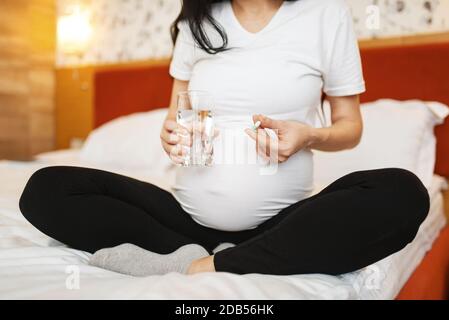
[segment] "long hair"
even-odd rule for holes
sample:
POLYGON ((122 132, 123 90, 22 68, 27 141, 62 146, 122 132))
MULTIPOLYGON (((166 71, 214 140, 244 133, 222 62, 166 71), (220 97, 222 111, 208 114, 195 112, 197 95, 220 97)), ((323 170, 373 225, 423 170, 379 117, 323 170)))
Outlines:
MULTIPOLYGON (((182 0, 182 8, 180 14, 171 26, 171 34, 173 42, 175 43, 179 33, 178 24, 181 20, 187 22, 193 36, 195 43, 203 50, 210 54, 215 54, 227 50, 228 40, 225 30, 211 15, 212 4, 231 0, 182 0), (214 46, 208 36, 204 28, 204 23, 209 23, 222 39, 222 44, 219 46, 214 46)), ((285 0, 288 1, 298 1, 296 0, 285 0)))

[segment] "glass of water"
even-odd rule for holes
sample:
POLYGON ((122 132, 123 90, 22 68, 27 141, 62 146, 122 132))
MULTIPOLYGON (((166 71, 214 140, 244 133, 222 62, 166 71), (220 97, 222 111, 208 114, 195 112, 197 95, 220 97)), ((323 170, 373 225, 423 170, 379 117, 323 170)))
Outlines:
POLYGON ((190 134, 192 143, 191 147, 185 147, 185 154, 183 166, 211 166, 213 163, 213 142, 215 131, 212 111, 213 103, 213 99, 211 95, 204 91, 186 91, 178 93, 177 110, 177 123, 184 127, 190 134))

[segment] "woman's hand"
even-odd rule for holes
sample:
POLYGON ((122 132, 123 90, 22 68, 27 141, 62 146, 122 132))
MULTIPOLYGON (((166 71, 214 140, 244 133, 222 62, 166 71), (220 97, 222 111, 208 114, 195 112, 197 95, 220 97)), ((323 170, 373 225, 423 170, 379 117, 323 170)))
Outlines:
POLYGON ((326 139, 326 137, 320 134, 313 128, 305 124, 295 121, 287 121, 275 120, 262 115, 255 115, 253 118, 254 123, 260 121, 261 125, 257 132, 250 129, 244 130, 251 138, 255 140, 258 153, 262 156, 272 161, 274 160, 280 163, 287 161, 292 155, 303 149, 309 147, 312 143, 326 139), (270 137, 265 129, 271 129, 277 134, 277 143, 270 137))
POLYGON ((188 148, 191 146, 191 134, 188 129, 180 125, 175 121, 170 119, 166 119, 163 125, 160 136, 163 148, 168 155, 175 164, 182 164, 187 153, 188 148))

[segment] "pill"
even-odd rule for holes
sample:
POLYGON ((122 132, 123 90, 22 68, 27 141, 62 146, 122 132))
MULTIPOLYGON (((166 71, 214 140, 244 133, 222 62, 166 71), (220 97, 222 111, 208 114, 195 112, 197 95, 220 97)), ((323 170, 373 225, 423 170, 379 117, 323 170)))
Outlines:
POLYGON ((260 127, 261 123, 262 122, 258 121, 254 124, 253 129, 255 131, 260 127))

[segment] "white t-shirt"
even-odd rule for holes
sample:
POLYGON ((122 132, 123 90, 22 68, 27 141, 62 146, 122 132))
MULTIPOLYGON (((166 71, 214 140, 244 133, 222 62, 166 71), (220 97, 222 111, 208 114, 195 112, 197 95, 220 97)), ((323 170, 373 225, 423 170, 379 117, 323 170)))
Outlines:
MULTIPOLYGON (((297 1, 285 1, 268 25, 258 33, 250 33, 243 28, 234 14, 231 3, 227 1, 213 5, 212 15, 226 31, 229 50, 213 55, 205 52, 195 44, 187 22, 179 23, 180 31, 175 47, 170 73, 176 79, 189 81, 189 89, 209 91, 214 97, 215 103, 212 109, 223 131, 233 130, 232 134, 239 142, 230 147, 225 141, 227 135, 220 135, 215 144, 215 155, 227 159, 244 154, 250 158, 255 156, 254 142, 244 134, 244 129, 252 127, 252 114, 263 114, 279 120, 296 120, 313 126, 322 91, 331 96, 345 96, 359 94, 365 91, 360 55, 349 9, 343 0, 301 0, 297 1)), ((278 165, 274 174, 261 174, 261 166, 237 161, 232 161, 206 168, 178 168, 176 183, 173 188, 175 197, 196 222, 212 228, 228 231, 236 231, 254 228, 286 207, 309 196, 313 188, 313 153, 307 149, 294 154, 287 162, 278 165)), ((210 26, 206 26, 208 35, 212 42, 219 46, 222 42, 219 36, 210 26)))

